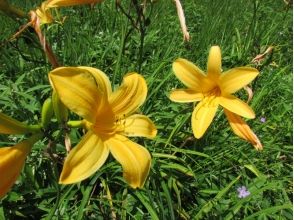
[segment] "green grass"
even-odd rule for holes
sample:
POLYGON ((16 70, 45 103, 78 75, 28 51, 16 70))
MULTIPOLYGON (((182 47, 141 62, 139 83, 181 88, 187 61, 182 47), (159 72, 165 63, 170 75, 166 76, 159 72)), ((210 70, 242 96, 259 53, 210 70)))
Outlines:
MULTIPOLYGON (((123 180, 121 167, 111 156, 103 167, 90 178, 78 184, 62 186, 57 184, 62 165, 51 160, 46 152, 46 141, 36 144, 26 163, 21 176, 8 194, 0 203, 0 219, 116 219, 148 219, 292 219, 292 186, 292 75, 292 9, 286 6, 282 0, 257 1, 253 0, 226 0, 222 1, 203 0, 199 1, 182 1, 192 41, 184 44, 173 1, 158 1, 148 8, 150 23, 146 29, 141 68, 138 62, 140 58, 140 33, 134 29, 125 40, 125 35, 132 28, 124 15, 116 10, 114 1, 106 1, 90 10, 89 6, 74 7, 61 9, 61 16, 67 16, 63 25, 57 23, 44 27, 44 32, 59 60, 64 66, 91 66, 103 70, 113 82, 114 86, 118 86, 126 73, 140 69, 148 84, 148 98, 141 110, 154 121, 158 129, 158 134, 155 140, 137 139, 139 143, 145 146, 153 154, 152 167, 148 178, 143 189, 133 191, 123 180), (239 66, 248 65, 256 55, 263 52, 270 45, 274 46, 273 54, 258 66, 260 74, 252 84, 254 95, 251 105, 256 114, 256 118, 247 122, 263 142, 264 150, 257 152, 251 145, 235 136, 232 132, 222 111, 217 112, 217 116, 203 138, 199 140, 193 138, 190 120, 193 104, 172 103, 167 97, 172 88, 183 86, 176 78, 171 69, 172 62, 179 57, 187 58, 205 70, 209 48, 216 44, 221 46, 224 70, 239 66), (237 186, 246 186, 252 194, 241 200, 237 196, 237 186), (266 123, 260 123, 260 117, 266 117, 266 123)), ((19 120, 34 123, 40 122, 40 106, 50 93, 47 74, 51 69, 35 39, 34 33, 28 31, 14 42, 1 44, 0 51, 0 107, 1 111, 19 120)), ((6 40, 19 28, 19 24, 1 14, 0 42, 6 40)), ((14 136, 0 135, 1 146, 13 145, 15 141, 14 136)), ((28 8, 36 6, 31 3, 14 0, 14 4, 28 8)), ((71 134, 72 142, 77 144, 81 135, 73 130, 71 134)), ((66 155, 61 141, 55 149, 60 156, 66 155)), ((239 93, 242 97, 246 98, 245 93, 239 93)), ((128 7, 128 0, 123 7, 128 7)), ((25 20, 18 22, 24 24, 25 20)))

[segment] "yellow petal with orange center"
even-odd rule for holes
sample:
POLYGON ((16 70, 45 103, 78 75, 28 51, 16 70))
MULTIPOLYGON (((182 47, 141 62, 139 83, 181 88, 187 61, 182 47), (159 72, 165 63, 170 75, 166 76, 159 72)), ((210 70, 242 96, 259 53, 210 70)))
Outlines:
POLYGON ((239 68, 234 68, 227 71, 223 73, 220 77, 219 85, 223 94, 230 94, 235 92, 242 88, 248 84, 253 80, 255 79, 258 74, 259 73, 257 69, 248 67, 237 67, 239 68))
POLYGON ((218 97, 212 96, 204 98, 201 102, 200 101, 197 105, 192 114, 192 118, 191 119, 192 123, 192 127, 193 133, 196 138, 201 138, 211 123, 216 113, 218 106, 218 97))
POLYGON ((157 130, 153 122, 146 116, 138 114, 135 114, 128 117, 120 122, 121 126, 123 126, 124 129, 123 134, 127 136, 134 137, 138 136, 150 138, 154 138, 156 136, 157 132, 157 130))
POLYGON ((219 77, 221 73, 222 62, 221 61, 221 51, 219 46, 212 46, 210 49, 208 58, 207 67, 207 74, 208 78, 215 82, 217 82, 219 77))
POLYGON ((172 101, 177 102, 183 103, 199 101, 203 99, 204 98, 203 93, 201 93, 191 89, 176 89, 172 91, 171 92, 169 97, 172 101))
POLYGON ((241 117, 225 109, 224 110, 224 111, 227 117, 231 127, 234 133, 241 138, 244 139, 249 142, 258 150, 262 150, 263 148, 263 147, 260 141, 256 135, 250 128, 246 123, 241 117))
POLYGON ((95 122, 97 109, 100 105, 105 103, 105 93, 101 92, 101 88, 97 83, 91 72, 84 68, 72 67, 60 67, 55 69, 49 73, 49 78, 51 83, 61 100, 67 108, 74 112, 80 116, 91 122, 95 122))
POLYGON ((177 78, 185 85, 189 88, 194 90, 198 92, 205 92, 209 91, 212 87, 214 87, 215 83, 209 80, 206 76, 204 72, 191 62, 185 59, 180 58, 173 62, 173 70, 177 78))
POLYGON ((70 184, 74 183, 79 182, 87 178, 96 172, 105 162, 109 154, 109 149, 105 145, 101 139, 101 138, 96 135, 89 130, 87 133, 76 146, 72 149, 66 158, 63 167, 62 172, 60 176, 59 183, 64 184, 70 184))
POLYGON ((19 143, 14 146, 10 147, 4 147, 0 148, 0 198, 4 196, 10 189, 19 176, 22 169, 24 165, 25 160, 31 149, 33 145, 40 137, 40 135, 35 135, 28 139, 19 143))
POLYGON ((147 94, 147 85, 145 79, 140 74, 134 73, 129 73, 124 77, 123 82, 119 88, 114 92, 111 95, 109 101, 114 113, 119 116, 127 116, 131 114, 137 110, 144 102, 146 98, 147 94))
POLYGON ((151 158, 150 154, 147 149, 140 145, 133 142, 127 138, 120 135, 116 135, 112 138, 108 139, 105 143, 109 148, 114 158, 122 165, 123 169, 123 177, 131 187, 135 188, 139 187, 143 187, 144 184, 149 172, 151 163, 151 158))
POLYGON ((249 105, 244 102, 236 97, 232 95, 226 95, 228 96, 223 96, 219 98, 219 104, 230 111, 238 115, 242 116, 246 118, 251 118, 249 119, 255 118, 255 114, 254 112, 249 105))

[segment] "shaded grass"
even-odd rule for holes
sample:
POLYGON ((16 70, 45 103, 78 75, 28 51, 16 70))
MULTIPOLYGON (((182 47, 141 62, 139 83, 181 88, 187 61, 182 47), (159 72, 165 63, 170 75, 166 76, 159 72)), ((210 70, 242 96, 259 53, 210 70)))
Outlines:
MULTIPOLYGON (((156 2, 153 6, 144 46, 142 72, 148 83, 148 99, 141 110, 152 118, 158 127, 159 133, 157 138, 153 141, 138 139, 138 142, 145 145, 153 155, 152 168, 144 189, 136 191, 128 188, 121 176, 121 167, 111 158, 93 177, 78 184, 67 186, 58 185, 57 181, 62 164, 56 163, 48 158, 43 150, 45 143, 40 143, 34 148, 20 179, 2 203, 0 214, 8 219, 25 217, 39 219, 107 219, 116 217, 120 219, 242 219, 246 218, 273 219, 292 219, 292 86, 292 68, 291 25, 292 11, 286 7, 282 1, 237 1, 231 0, 221 1, 204 0, 183 2, 186 18, 192 41, 187 44, 183 43, 174 5, 167 1, 156 2), (248 121, 251 127, 259 136, 264 146, 263 152, 257 152, 247 143, 234 136, 221 110, 204 137, 198 141, 194 139, 191 131, 190 118, 193 108, 192 104, 171 103, 168 98, 169 90, 183 87, 172 73, 171 64, 177 57, 185 57, 205 69, 208 50, 214 43, 222 47, 224 70, 237 66, 248 65, 252 59, 270 45, 275 47, 273 54, 259 67, 261 74, 253 84, 254 97, 251 104, 256 113, 256 119, 248 121), (245 185, 252 194, 243 200, 237 197, 236 187, 245 185), (260 123, 260 117, 266 117, 266 123, 260 123)), ((136 30, 123 43, 122 40, 130 27, 126 18, 115 10, 113 2, 106 2, 91 9, 87 6, 62 9, 62 13, 68 16, 63 25, 55 24, 44 29, 47 37, 59 59, 65 66, 86 65, 96 67, 106 72, 117 87, 124 74, 138 69, 140 35, 136 30)), ((49 95, 48 81, 46 75, 50 68, 38 46, 31 49, 33 43, 22 38, 1 48, 0 78, 2 82, 0 86, 1 95, 0 102, 1 110, 22 121, 35 122, 40 118, 39 109, 43 100, 49 95)), ((10 30, 11 21, 4 19, 3 30, 10 30)), ((79 133, 72 132, 73 144, 79 141, 79 133)), ((2 143, 12 143, 13 139, 1 136, 2 143)), ((57 146, 57 152, 61 155, 65 154, 62 144, 57 146)))

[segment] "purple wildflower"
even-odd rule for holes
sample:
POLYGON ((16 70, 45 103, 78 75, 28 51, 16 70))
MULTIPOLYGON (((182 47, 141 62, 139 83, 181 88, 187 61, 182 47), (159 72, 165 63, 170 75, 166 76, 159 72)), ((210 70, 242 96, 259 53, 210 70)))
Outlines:
POLYGON ((250 195, 250 193, 245 186, 242 186, 237 188, 238 193, 238 197, 240 198, 244 198, 250 195))
POLYGON ((266 122, 266 118, 265 117, 261 117, 260 120, 263 124, 264 123, 266 122))

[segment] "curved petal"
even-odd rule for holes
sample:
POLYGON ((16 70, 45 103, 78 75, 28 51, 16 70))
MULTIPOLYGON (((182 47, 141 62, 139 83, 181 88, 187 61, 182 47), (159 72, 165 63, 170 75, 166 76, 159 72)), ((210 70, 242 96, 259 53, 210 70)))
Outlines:
POLYGON ((255 114, 254 112, 249 105, 244 102, 236 97, 232 95, 226 95, 228 96, 223 96, 219 98, 219 104, 230 111, 246 118, 251 118, 249 119, 255 118, 255 114))
POLYGON ((218 81, 218 79, 221 73, 222 62, 221 61, 221 50, 219 46, 212 46, 209 53, 207 67, 207 74, 208 78, 212 79, 214 81, 218 81))
POLYGON ((234 68, 227 71, 223 73, 220 77, 219 85, 223 94, 229 94, 233 93, 237 91, 248 84, 253 80, 255 79, 258 74, 259 73, 257 69, 248 67, 240 67, 238 68, 234 68))
POLYGON ((95 3, 99 3, 103 1, 104 0, 47 0, 46 2, 47 8, 62 7, 78 5, 87 4, 95 3))
POLYGON ((38 7, 35 12, 36 12, 37 15, 41 21, 42 24, 45 24, 52 23, 54 19, 53 18, 49 10, 47 10, 47 7, 46 2, 43 2, 41 5, 41 7, 38 7))
POLYGON ((93 174, 103 165, 107 158, 109 154, 109 150, 98 136, 94 134, 90 131, 89 130, 85 136, 82 139, 77 146, 72 149, 69 154, 66 158, 63 167, 62 172, 60 176, 59 183, 64 184, 70 184, 78 182, 83 180, 87 178, 93 174))
POLYGON ((193 111, 191 120, 192 122, 192 128, 194 136, 198 139, 202 137, 211 123, 214 117, 218 107, 218 97, 212 96, 211 97, 207 97, 200 102, 193 111))
POLYGON ((76 68, 78 68, 82 70, 85 70, 90 72, 95 79, 98 87, 99 92, 103 94, 108 98, 108 97, 111 93, 112 92, 111 83, 107 75, 102 71, 98 69, 91 67, 84 66, 80 66, 76 68))
POLYGON ((34 135, 36 136, 33 136, 27 140, 23 141, 12 147, 4 147, 0 148, 0 180, 1 178, 0 185, 0 198, 4 196, 10 189, 19 176, 22 169, 24 165, 25 160, 31 149, 33 145, 40 137, 39 135, 34 135))
POLYGON ((173 62, 173 70, 177 78, 185 85, 189 88, 190 88, 198 92, 206 92, 210 90, 214 85, 214 83, 208 79, 207 78, 203 71, 191 62, 185 59, 180 58, 173 62))
POLYGON ((258 150, 262 150, 263 148, 263 147, 260 141, 256 135, 255 134, 241 117, 225 109, 224 110, 224 111, 227 117, 231 127, 234 133, 241 138, 244 139, 249 142, 258 150))
POLYGON ((136 114, 128 117, 120 122, 123 125, 124 129, 124 135, 132 137, 140 136, 142 137, 153 138, 156 136, 157 132, 157 130, 153 122, 146 116, 138 114, 136 114))
POLYGON ((118 162, 122 165, 123 169, 123 176, 130 186, 134 188, 140 187, 141 188, 144 184, 149 172, 151 163, 151 157, 147 149, 140 145, 133 142, 127 138, 123 136, 119 135, 116 135, 104 142, 110 149, 111 153, 118 162))
POLYGON ((136 111, 144 102, 146 98, 147 94, 147 85, 145 79, 140 74, 134 73, 129 73, 124 77, 123 82, 119 88, 118 89, 118 90, 111 94, 109 102, 112 107, 113 111, 116 115, 129 115, 136 111))
POLYGON ((100 101, 98 106, 97 113, 95 114, 100 114, 104 112, 109 110, 109 106, 108 99, 110 95, 112 92, 111 84, 107 75, 102 71, 98 69, 90 67, 82 66, 79 67, 79 69, 89 71, 95 79, 97 84, 98 90, 100 95, 104 96, 103 97, 100 101))
POLYGON ((189 102, 193 102, 202 100, 204 98, 203 94, 195 91, 196 90, 188 89, 176 89, 172 91, 171 92, 169 97, 172 101, 177 102, 184 103, 189 102))
POLYGON ((61 67, 55 69, 49 73, 49 78, 51 83, 61 100, 69 109, 77 114, 82 117, 91 122, 95 122, 96 113, 99 105, 105 102, 104 98, 104 94, 99 91, 96 80, 90 72, 82 68, 72 67, 61 67))

